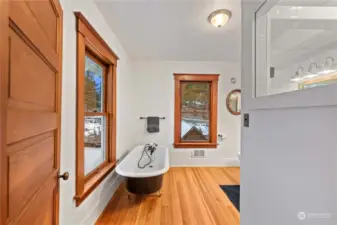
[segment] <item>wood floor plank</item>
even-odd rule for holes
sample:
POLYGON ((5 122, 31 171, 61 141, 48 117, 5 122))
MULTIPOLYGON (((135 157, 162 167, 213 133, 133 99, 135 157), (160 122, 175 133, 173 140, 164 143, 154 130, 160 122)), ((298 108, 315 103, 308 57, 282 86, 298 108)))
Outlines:
POLYGON ((124 191, 124 185, 122 184, 117 190, 110 201, 100 217, 99 217, 98 221, 103 224, 109 224, 110 217, 117 217, 113 214, 116 212, 116 209, 121 198, 122 198, 124 191))
POLYGON ((129 210, 127 210, 127 212, 124 218, 122 218, 123 224, 130 224, 134 221, 136 221, 138 215, 141 202, 141 199, 137 197, 136 197, 129 200, 129 210))
POLYGON ((117 213, 116 216, 114 216, 110 215, 110 218, 107 224, 116 225, 124 224, 124 220, 126 216, 127 212, 130 208, 130 204, 128 201, 128 200, 127 196, 123 195, 120 199, 120 200, 115 210, 116 211, 118 211, 118 215, 117 213))
POLYGON ((189 196, 188 194, 189 199, 194 199, 192 200, 193 210, 193 215, 199 215, 198 217, 197 224, 207 224, 211 225, 215 224, 215 223, 209 212, 209 209, 206 204, 202 194, 199 187, 197 186, 197 182, 194 177, 193 169, 191 168, 187 168, 189 169, 184 170, 185 178, 186 181, 190 184, 188 188, 189 190, 189 196))
MULTIPOLYGON (((222 215, 224 215, 228 225, 236 224, 235 223, 235 217, 231 211, 227 208, 233 205, 226 195, 224 195, 225 197, 220 198, 219 195, 220 197, 223 193, 223 191, 221 189, 217 188, 214 186, 210 187, 212 190, 212 192, 216 201, 215 201, 219 209, 217 210, 222 211, 222 215)), ((211 177, 207 178, 211 180, 212 175, 214 171, 208 168, 207 171, 207 175, 211 177)), ((229 178, 229 183, 225 183, 230 185, 234 184, 232 178, 229 178)), ((224 168, 225 170, 227 169, 225 168, 224 168)))
POLYGON ((240 168, 172 168, 164 177, 161 197, 151 196, 133 196, 129 199, 125 190, 124 185, 121 185, 95 225, 199 225, 240 225, 240 215, 239 213, 218 185, 227 185, 240 184, 240 168))
POLYGON ((212 216, 215 221, 216 224, 220 224, 227 225, 226 218, 223 218, 223 214, 221 210, 219 210, 217 202, 216 196, 214 196, 212 189, 211 189, 209 184, 210 180, 209 181, 210 176, 208 174, 207 169, 202 170, 196 169, 194 171, 196 177, 198 177, 198 183, 203 195, 206 202, 206 204, 210 211, 212 216))
MULTIPOLYGON (((163 182, 163 186, 161 191, 162 193, 161 199, 162 198, 161 212, 160 225, 167 225, 172 224, 172 221, 170 219, 170 213, 169 209, 170 201, 170 177, 172 173, 172 172, 168 172, 164 177, 163 182)), ((170 170, 172 171, 172 169, 170 170)))
POLYGON ((168 192, 165 193, 168 194, 169 194, 170 204, 168 210, 169 208, 170 216, 170 223, 167 224, 171 225, 169 224, 183 225, 182 213, 181 204, 180 205, 181 200, 179 197, 178 191, 177 180, 177 175, 179 171, 179 168, 174 168, 173 167, 172 172, 167 173, 170 174, 169 184, 169 188, 168 192))

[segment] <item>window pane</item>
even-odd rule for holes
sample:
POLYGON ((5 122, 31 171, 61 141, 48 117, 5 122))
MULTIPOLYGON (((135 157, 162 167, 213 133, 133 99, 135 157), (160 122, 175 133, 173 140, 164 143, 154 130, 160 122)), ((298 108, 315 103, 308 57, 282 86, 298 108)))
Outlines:
POLYGON ((202 142, 209 141, 209 132, 210 98, 210 82, 182 82, 181 85, 181 105, 181 114, 182 118, 181 123, 181 140, 190 142, 193 141, 198 141, 202 142))
POLYGON ((85 85, 84 89, 85 93, 84 98, 84 102, 85 112, 102 112, 103 110, 103 86, 104 88, 103 79, 103 69, 102 67, 87 56, 85 58, 85 85))
POLYGON ((85 170, 85 175, 86 175, 96 168, 105 161, 106 157, 106 148, 105 143, 106 132, 105 127, 106 121, 103 116, 86 116, 85 119, 84 140, 85 154, 84 158, 85 170))
POLYGON ((260 97, 289 92, 299 91, 306 89, 330 85, 337 83, 337 49, 336 28, 337 20, 336 7, 322 3, 328 1, 302 1, 280 0, 270 9, 267 3, 257 11, 256 18, 256 64, 255 83, 256 91, 255 96, 260 97))

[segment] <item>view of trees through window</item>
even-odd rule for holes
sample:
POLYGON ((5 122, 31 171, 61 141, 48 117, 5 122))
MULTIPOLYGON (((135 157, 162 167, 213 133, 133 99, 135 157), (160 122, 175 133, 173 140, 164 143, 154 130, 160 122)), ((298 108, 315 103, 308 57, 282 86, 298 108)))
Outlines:
POLYGON ((105 136, 105 119, 103 114, 104 112, 103 102, 104 100, 104 70, 101 65, 97 64, 94 60, 87 56, 85 58, 84 98, 84 106, 85 116, 84 120, 85 124, 84 129, 85 162, 85 174, 87 174, 101 164, 105 159, 105 148, 104 144, 105 136))
POLYGON ((85 109, 86 112, 102 112, 103 91, 102 80, 103 70, 101 66, 97 64, 91 59, 88 57, 86 57, 86 61, 85 80, 84 85, 85 93, 84 97, 85 109))
POLYGON ((209 140, 209 133, 210 111, 210 92, 211 82, 182 82, 181 85, 181 141, 205 141, 209 140))

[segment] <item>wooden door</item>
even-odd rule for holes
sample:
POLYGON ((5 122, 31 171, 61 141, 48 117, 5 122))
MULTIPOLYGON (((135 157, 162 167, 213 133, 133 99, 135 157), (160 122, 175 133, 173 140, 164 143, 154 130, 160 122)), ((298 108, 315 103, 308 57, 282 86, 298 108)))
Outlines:
POLYGON ((62 10, 58 0, 0 0, 0 82, 1 86, 0 93, 0 120, 1 124, 0 141, 1 209, 0 224, 27 225, 58 225, 58 214, 59 184, 58 178, 59 168, 61 92, 62 42, 62 10))

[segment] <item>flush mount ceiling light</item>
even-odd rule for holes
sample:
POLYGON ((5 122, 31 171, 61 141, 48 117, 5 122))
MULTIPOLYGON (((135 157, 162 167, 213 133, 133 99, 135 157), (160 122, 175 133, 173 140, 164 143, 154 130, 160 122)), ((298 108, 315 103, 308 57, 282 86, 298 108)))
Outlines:
POLYGON ((208 17, 208 21, 214 26, 219 28, 222 27, 227 24, 230 19, 232 15, 231 11, 230 11, 226 9, 219 9, 211 13, 208 17))

